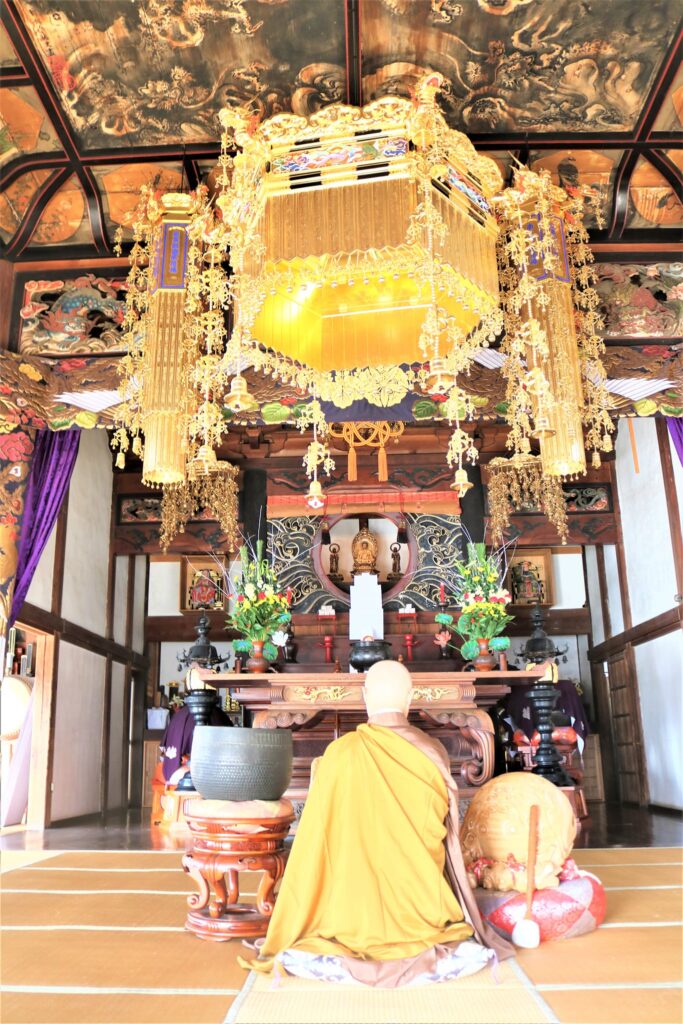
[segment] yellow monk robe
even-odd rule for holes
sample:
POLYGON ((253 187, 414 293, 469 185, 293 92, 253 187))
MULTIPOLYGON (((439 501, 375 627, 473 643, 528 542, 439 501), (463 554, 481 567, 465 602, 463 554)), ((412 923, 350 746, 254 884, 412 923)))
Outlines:
POLYGON ((287 949, 366 960, 387 961, 414 957, 433 947, 468 939, 473 933, 444 874, 446 825, 449 808, 446 784, 437 766, 422 752, 390 728, 367 724, 331 744, 322 758, 312 784, 259 959, 247 966, 269 972, 275 956, 287 949))

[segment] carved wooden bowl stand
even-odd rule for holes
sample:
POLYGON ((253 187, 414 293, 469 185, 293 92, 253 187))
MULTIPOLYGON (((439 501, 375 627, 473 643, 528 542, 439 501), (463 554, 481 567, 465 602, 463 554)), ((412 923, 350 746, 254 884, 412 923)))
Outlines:
POLYGON ((275 903, 274 888, 284 872, 288 852, 283 845, 294 817, 294 811, 275 817, 222 817, 202 815, 202 800, 192 802, 186 809, 186 819, 194 840, 193 849, 183 857, 183 868, 197 883, 199 891, 188 898, 189 910, 186 921, 186 928, 202 938, 217 941, 226 941, 232 938, 253 938, 265 936, 275 903), (239 871, 262 871, 254 905, 239 902, 239 871))

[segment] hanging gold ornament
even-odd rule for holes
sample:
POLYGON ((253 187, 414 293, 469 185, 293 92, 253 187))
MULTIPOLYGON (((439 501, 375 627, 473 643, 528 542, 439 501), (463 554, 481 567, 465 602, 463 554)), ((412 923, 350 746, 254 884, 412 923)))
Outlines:
POLYGON ((561 482, 558 478, 545 475, 540 456, 516 454, 508 458, 494 458, 488 465, 488 493, 491 537, 494 544, 504 543, 504 535, 510 524, 510 516, 516 512, 535 510, 541 511, 555 527, 561 539, 562 544, 566 544, 568 535, 568 520, 565 500, 561 482))
POLYGON ((183 532, 187 523, 206 510, 217 520, 230 548, 234 550, 239 535, 238 506, 237 467, 225 462, 218 462, 213 473, 164 487, 161 508, 160 546, 165 553, 176 535, 183 532))

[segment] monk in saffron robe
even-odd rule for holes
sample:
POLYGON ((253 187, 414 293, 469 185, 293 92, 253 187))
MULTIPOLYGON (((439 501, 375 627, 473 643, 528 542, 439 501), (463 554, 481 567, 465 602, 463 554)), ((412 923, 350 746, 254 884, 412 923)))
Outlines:
POLYGON ((440 980, 478 970, 495 954, 500 958, 513 955, 513 948, 483 923, 467 880, 458 839, 457 788, 451 776, 447 751, 435 740, 408 724, 407 716, 412 690, 411 675, 401 663, 385 661, 372 666, 366 677, 364 692, 369 721, 329 745, 318 764, 266 936, 251 968, 269 972, 276 962, 289 973, 389 987, 429 980, 440 980))

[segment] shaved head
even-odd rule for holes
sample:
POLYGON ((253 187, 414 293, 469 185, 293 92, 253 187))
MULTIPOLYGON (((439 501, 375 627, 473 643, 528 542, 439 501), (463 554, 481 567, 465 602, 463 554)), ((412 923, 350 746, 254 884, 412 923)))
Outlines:
POLYGON ((386 660, 373 664, 366 674, 364 689, 364 698, 368 715, 371 716, 382 711, 396 711, 407 715, 410 703, 413 687, 411 674, 401 662, 386 660))

